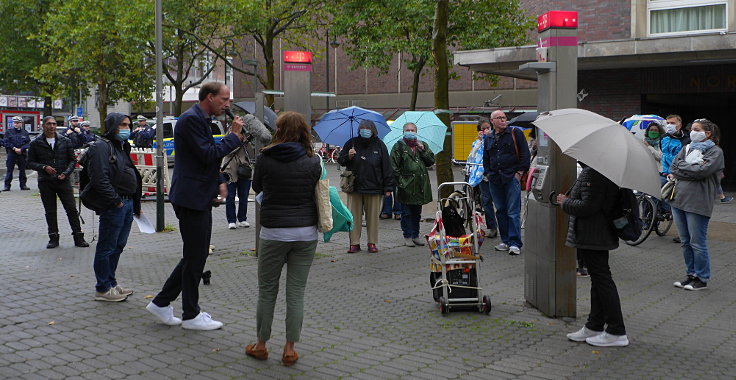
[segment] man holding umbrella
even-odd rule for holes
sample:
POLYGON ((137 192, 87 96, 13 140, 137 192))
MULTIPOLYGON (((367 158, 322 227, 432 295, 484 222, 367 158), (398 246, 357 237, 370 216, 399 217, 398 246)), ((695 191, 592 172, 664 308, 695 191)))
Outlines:
POLYGON ((502 242, 494 248, 499 251, 508 251, 510 255, 519 255, 522 246, 521 235, 521 175, 530 168, 530 154, 525 136, 521 130, 516 128, 507 128, 507 118, 503 111, 497 110, 491 114, 493 132, 484 137, 484 147, 483 162, 484 172, 488 180, 492 199, 496 209, 496 215, 498 227, 502 242))

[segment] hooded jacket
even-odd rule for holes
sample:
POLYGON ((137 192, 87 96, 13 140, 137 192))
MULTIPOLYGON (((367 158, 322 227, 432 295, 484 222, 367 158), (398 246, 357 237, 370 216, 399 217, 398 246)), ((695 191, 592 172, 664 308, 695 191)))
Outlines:
POLYGON ((688 163, 685 159, 687 155, 689 144, 677 154, 668 170, 678 180, 675 190, 674 199, 669 202, 671 206, 687 212, 710 217, 712 214, 720 178, 719 174, 725 167, 724 155, 722 149, 718 146, 714 146, 703 152, 703 163, 688 163))
POLYGON ((73 171, 76 163, 73 146, 71 140, 57 133, 55 136, 55 143, 53 149, 47 141, 45 135, 41 134, 31 142, 28 151, 28 168, 38 172, 38 182, 49 182, 58 181, 59 174, 64 174, 67 180, 73 171), (45 166, 51 166, 56 170, 57 174, 53 175, 47 173, 44 169, 45 166))
POLYGON ((368 139, 361 137, 354 137, 348 141, 340 152, 338 159, 338 163, 354 173, 355 177, 354 184, 354 192, 364 194, 382 194, 393 191, 395 185, 392 167, 388 151, 384 143, 378 138, 374 136, 368 139), (349 152, 350 148, 355 148, 356 154, 353 159, 349 159, 349 152))
POLYGON ((134 201, 134 215, 140 215, 140 202, 142 190, 142 179, 130 156, 131 147, 127 141, 121 142, 116 139, 120 123, 126 118, 131 118, 121 113, 110 113, 105 120, 105 134, 99 139, 89 146, 87 153, 88 160, 85 167, 90 180, 89 184, 82 190, 80 196, 85 206, 99 213, 117 206, 122 200, 122 196, 131 196, 134 201), (135 183, 130 182, 131 178, 135 178, 135 183))
POLYGON ((397 196, 401 203, 412 205, 423 205, 432 201, 432 191, 427 168, 431 166, 435 163, 435 158, 433 153, 426 142, 420 141, 423 145, 425 149, 413 151, 402 139, 396 142, 392 148, 390 156, 392 166, 397 186, 397 196))
POLYGON ((662 154, 661 161, 662 171, 665 175, 670 173, 669 169, 673 161, 683 147, 689 144, 691 139, 689 137, 685 132, 684 128, 671 135, 669 134, 662 138, 660 143, 661 153, 662 154))
POLYGON ((294 142, 288 142, 275 145, 263 150, 257 157, 252 186, 253 190, 257 193, 263 192, 261 204, 260 219, 261 225, 268 228, 284 228, 316 226, 318 218, 317 209, 314 197, 315 186, 321 175, 322 170, 319 156, 315 155, 311 157, 307 156, 306 150, 301 144, 294 142))

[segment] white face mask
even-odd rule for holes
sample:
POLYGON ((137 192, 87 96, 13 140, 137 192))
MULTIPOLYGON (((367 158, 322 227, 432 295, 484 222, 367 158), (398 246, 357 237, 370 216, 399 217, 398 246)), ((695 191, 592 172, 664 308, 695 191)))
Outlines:
POLYGON ((664 129, 667 134, 671 134, 675 133, 676 129, 676 125, 672 124, 667 124, 664 129))
POLYGON ((691 131, 690 136, 691 141, 696 143, 704 141, 706 138, 706 133, 703 131, 691 131))

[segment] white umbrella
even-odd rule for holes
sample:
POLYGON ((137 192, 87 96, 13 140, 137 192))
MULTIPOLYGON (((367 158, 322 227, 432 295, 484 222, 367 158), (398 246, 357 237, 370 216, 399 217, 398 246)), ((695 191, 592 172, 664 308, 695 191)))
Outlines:
POLYGON ((570 108, 544 112, 533 123, 547 134, 559 146, 563 153, 590 166, 619 186, 636 190, 659 197, 660 193, 660 183, 657 166, 647 148, 629 130, 612 120, 587 110, 570 108))

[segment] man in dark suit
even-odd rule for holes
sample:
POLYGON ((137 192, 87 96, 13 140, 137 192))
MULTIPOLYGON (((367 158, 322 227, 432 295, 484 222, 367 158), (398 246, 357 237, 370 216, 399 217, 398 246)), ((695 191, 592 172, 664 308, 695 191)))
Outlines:
POLYGON ((236 116, 232 123, 231 132, 218 143, 213 140, 209 123, 212 117, 222 115, 230 103, 230 90, 225 84, 217 82, 208 82, 203 85, 199 92, 199 102, 181 115, 175 127, 174 138, 176 149, 175 166, 169 198, 179 221, 179 227, 183 242, 183 257, 172 272, 159 293, 145 308, 167 325, 177 325, 181 323, 184 329, 211 330, 222 327, 222 323, 212 319, 209 314, 200 311, 198 303, 198 287, 209 252, 212 222, 211 208, 219 193, 224 200, 227 194, 226 185, 219 171, 219 165, 223 157, 239 146, 244 138, 242 134, 243 120, 236 116), (181 292, 183 313, 182 319, 175 318, 170 303, 176 299, 181 292))

